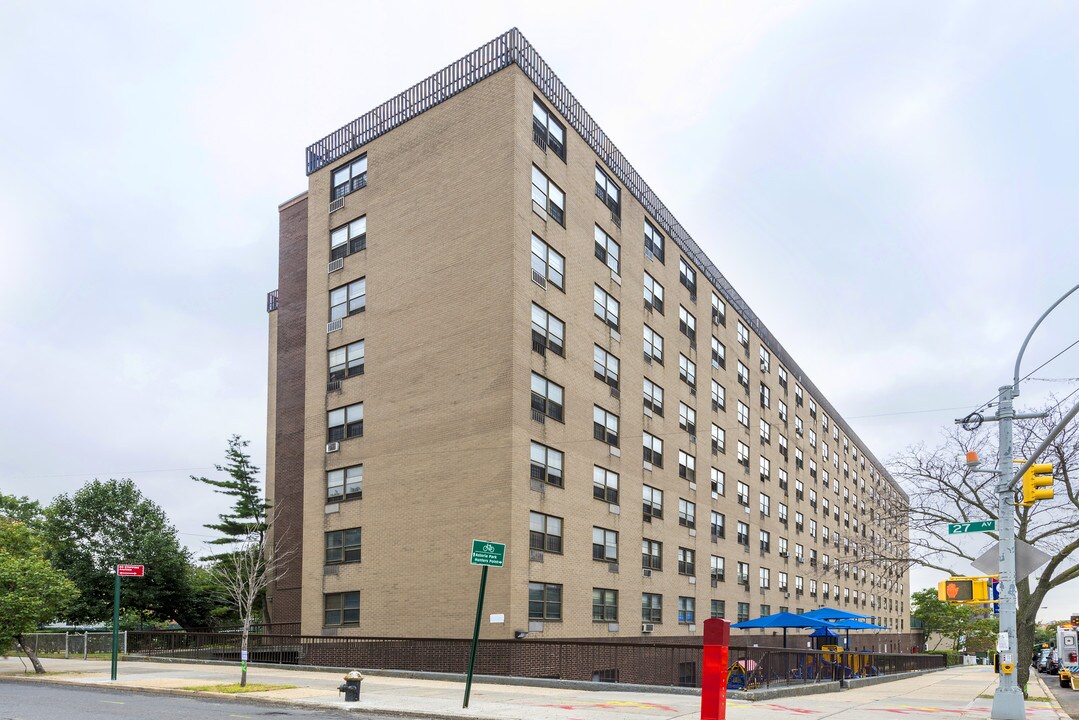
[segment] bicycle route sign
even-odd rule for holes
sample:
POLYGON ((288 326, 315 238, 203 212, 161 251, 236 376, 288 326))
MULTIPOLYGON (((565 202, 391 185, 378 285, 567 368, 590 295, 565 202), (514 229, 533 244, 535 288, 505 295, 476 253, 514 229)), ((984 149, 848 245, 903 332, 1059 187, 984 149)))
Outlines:
POLYGON ((500 567, 504 566, 505 544, 481 540, 473 540, 471 556, 471 564, 481 566, 500 567))

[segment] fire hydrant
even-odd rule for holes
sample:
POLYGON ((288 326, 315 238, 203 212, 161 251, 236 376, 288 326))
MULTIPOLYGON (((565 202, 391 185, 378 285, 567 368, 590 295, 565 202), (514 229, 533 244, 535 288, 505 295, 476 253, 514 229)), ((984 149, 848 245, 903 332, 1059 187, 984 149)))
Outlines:
POLYGON ((345 682, 339 686, 338 691, 345 693, 345 702, 354 702, 359 701, 361 685, 364 677, 359 671, 352 671, 344 676, 345 682))

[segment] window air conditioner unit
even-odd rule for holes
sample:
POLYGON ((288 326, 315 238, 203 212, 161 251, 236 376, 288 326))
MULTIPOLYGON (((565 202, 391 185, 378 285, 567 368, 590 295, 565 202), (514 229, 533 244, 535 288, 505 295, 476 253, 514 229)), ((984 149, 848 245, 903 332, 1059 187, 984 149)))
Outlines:
POLYGON ((337 452, 340 447, 340 443, 336 441, 327 443, 326 448, 326 453, 330 453, 337 452))
POLYGON ((643 567, 642 572, 643 577, 651 577, 653 571, 649 568, 644 568, 643 567))
POLYGON ((654 630, 654 623, 642 623, 642 627, 641 632, 644 633, 652 633, 654 630))
POLYGON ((785 552, 780 552, 779 555, 780 557, 785 558, 789 557, 789 556, 788 552, 783 551, 785 552))
POLYGON ((340 330, 343 326, 343 318, 339 318, 332 321, 327 324, 327 334, 340 330))
POLYGON ((343 207, 344 200, 344 196, 333 200, 329 204, 329 214, 339 210, 343 207))
POLYGON ((341 270, 343 267, 344 258, 337 258, 328 263, 328 273, 332 273, 336 271, 341 270))
POLYGON ((545 276, 537 270, 533 269, 532 272, 532 279, 534 283, 545 289, 547 284, 545 276))

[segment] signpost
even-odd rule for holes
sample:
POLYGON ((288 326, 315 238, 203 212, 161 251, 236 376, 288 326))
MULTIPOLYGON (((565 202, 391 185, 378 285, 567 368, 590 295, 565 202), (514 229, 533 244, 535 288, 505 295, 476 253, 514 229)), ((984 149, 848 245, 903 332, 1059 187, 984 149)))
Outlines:
POLYGON ((463 705, 463 709, 468 707, 480 626, 488 567, 503 567, 505 554, 505 544, 481 540, 473 540, 471 554, 471 564, 482 566, 481 578, 472 640, 470 652, 463 705))
POLYGON ((982 532, 996 532, 996 520, 981 521, 964 523, 948 523, 948 534, 960 534, 982 532))
POLYGON ((113 612, 111 670, 111 681, 117 681, 119 634, 119 617, 121 590, 121 577, 144 577, 144 565, 118 564, 116 568, 114 579, 114 605, 113 612))

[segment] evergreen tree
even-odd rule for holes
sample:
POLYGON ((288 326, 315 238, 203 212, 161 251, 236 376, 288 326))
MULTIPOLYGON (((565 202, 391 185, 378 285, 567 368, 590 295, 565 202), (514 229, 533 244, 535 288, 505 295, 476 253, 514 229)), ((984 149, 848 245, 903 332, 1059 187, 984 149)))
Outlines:
MULTIPOLYGON (((264 543, 267 526, 267 511, 270 505, 264 497, 261 485, 257 477, 260 469, 251 463, 250 455, 244 450, 250 443, 234 434, 228 441, 225 465, 214 465, 218 471, 226 474, 228 479, 216 479, 192 476, 193 480, 212 486, 215 492, 234 498, 231 512, 219 514, 219 522, 204 524, 206 528, 220 533, 220 537, 210 540, 209 544, 230 546, 242 543, 253 542, 260 546, 264 543)), ((231 551, 210 556, 204 559, 215 560, 230 556, 231 551)))

